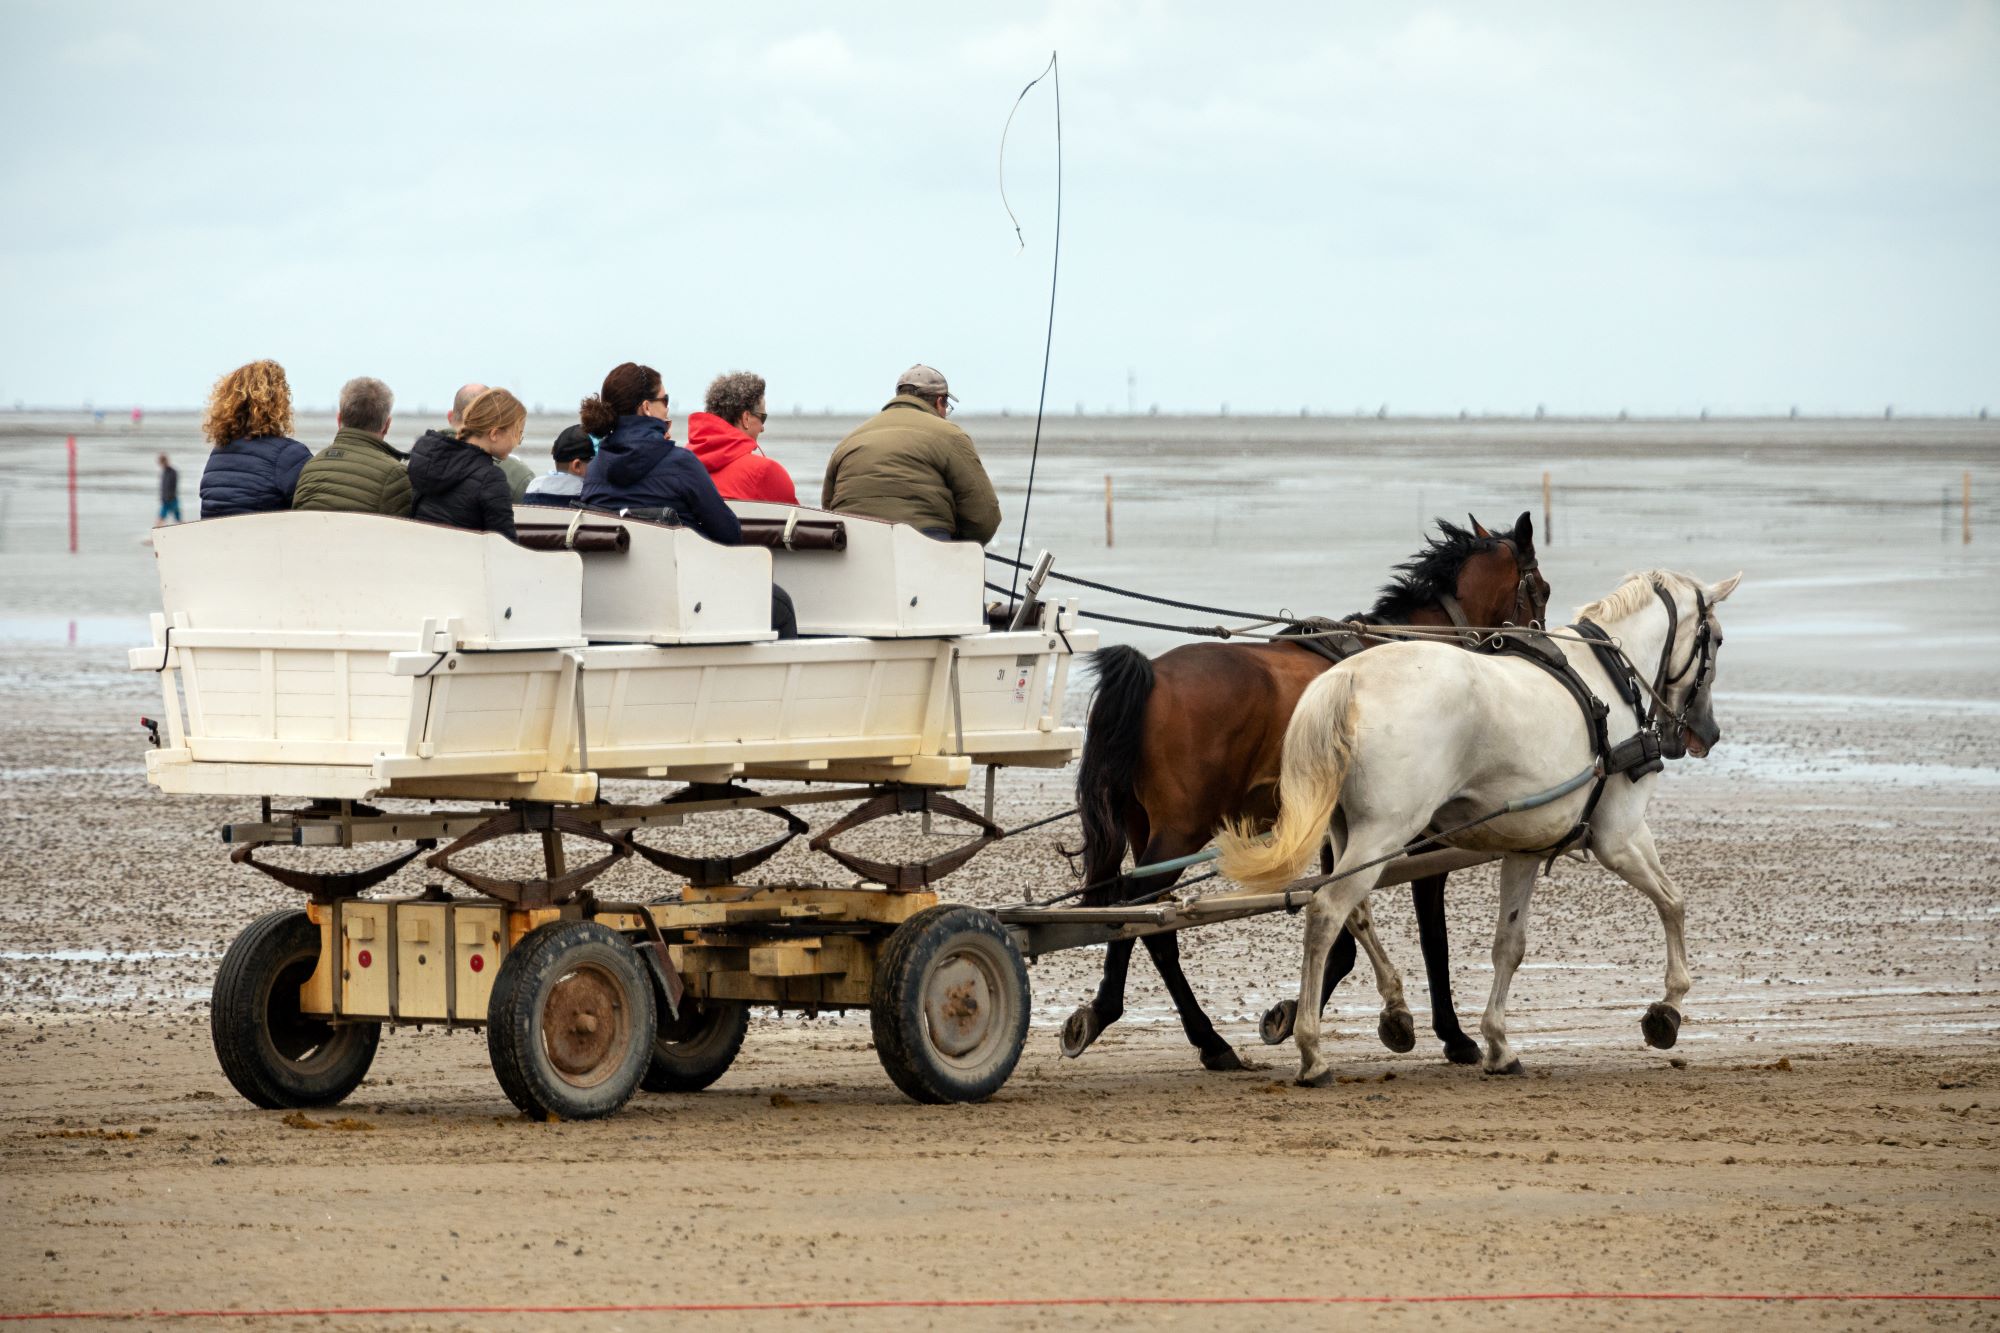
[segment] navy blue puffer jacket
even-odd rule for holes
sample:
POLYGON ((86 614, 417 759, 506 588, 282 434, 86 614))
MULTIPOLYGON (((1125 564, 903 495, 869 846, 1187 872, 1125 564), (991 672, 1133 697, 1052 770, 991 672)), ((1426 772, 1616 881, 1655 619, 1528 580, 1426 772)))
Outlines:
POLYGON ((720 544, 734 545, 742 535, 737 517, 723 501, 705 465, 695 455, 665 436, 665 421, 642 415, 624 415, 600 446, 586 473, 581 499, 583 506, 602 511, 672 509, 682 524, 720 544))
POLYGON ((291 509, 299 474, 312 455, 306 445, 286 437, 261 436, 237 440, 211 450, 200 479, 201 518, 211 518, 291 509))

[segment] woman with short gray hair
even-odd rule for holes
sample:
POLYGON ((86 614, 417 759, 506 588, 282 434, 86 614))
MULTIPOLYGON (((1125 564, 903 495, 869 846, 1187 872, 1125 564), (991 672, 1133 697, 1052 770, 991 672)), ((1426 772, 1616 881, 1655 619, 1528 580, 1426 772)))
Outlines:
POLYGON ((799 504, 793 482, 783 465, 762 453, 757 444, 767 422, 766 383, 760 375, 738 371, 718 376, 708 387, 704 411, 690 414, 687 425, 687 446, 708 470, 720 494, 726 499, 756 500, 799 504))

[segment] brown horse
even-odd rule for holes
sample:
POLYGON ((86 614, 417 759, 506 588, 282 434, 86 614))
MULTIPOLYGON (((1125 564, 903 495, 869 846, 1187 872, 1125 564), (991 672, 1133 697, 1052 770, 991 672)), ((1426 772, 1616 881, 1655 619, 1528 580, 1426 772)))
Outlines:
MULTIPOLYGON (((1182 872, 1119 878, 1128 845, 1138 866, 1196 853, 1225 821, 1249 817, 1268 824, 1276 815, 1276 792, 1284 732, 1300 697, 1331 661, 1299 643, 1183 645, 1152 661, 1131 647, 1114 646, 1093 655, 1097 682, 1078 777, 1078 802, 1083 824, 1084 903, 1103 905, 1166 891, 1182 872)), ((1469 531, 1441 520, 1426 549, 1402 564, 1370 612, 1350 618, 1380 623, 1449 627, 1453 597, 1469 625, 1541 624, 1550 594, 1536 563, 1530 514, 1522 513, 1510 533, 1493 534, 1472 518, 1469 531)), ((1412 884, 1432 1002, 1434 1030, 1454 1063, 1476 1063, 1480 1047, 1462 1031, 1452 1004, 1441 874, 1412 884)), ((1202 1010, 1181 968, 1175 932, 1143 937, 1190 1039, 1209 1070, 1237 1070, 1244 1065, 1202 1010)), ((1110 943, 1096 998, 1070 1016, 1061 1035, 1063 1052, 1076 1057, 1121 1014, 1133 939, 1110 943)), ((1343 928, 1333 948, 1322 1001, 1354 964, 1354 936, 1343 928)), ((1404 1012, 1400 1029, 1381 1034, 1394 1049, 1410 1050, 1415 1039, 1404 1012)))

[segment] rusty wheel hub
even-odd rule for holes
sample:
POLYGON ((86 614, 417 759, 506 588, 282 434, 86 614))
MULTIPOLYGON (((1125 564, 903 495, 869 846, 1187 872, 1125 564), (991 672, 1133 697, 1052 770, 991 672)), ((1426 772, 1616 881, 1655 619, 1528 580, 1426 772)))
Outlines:
POLYGON ((589 1087, 601 1082, 619 1067, 629 1040, 630 1018, 616 979, 600 967, 584 965, 558 979, 549 990, 542 1010, 541 1023, 546 1051, 553 1067, 566 1082, 578 1087, 589 1087))
POLYGON ((999 1015, 996 997, 999 979, 993 975, 985 959, 968 953, 955 953, 940 960, 926 979, 923 1001, 932 1042, 940 1053, 955 1058, 975 1056, 994 1036, 999 1015))

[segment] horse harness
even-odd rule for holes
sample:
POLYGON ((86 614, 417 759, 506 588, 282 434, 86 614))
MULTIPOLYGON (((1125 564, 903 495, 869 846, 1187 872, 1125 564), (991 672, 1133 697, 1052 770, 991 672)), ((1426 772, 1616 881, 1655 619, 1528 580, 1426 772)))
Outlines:
POLYGON ((1668 630, 1655 683, 1648 688, 1604 629, 1586 618, 1566 627, 1589 644, 1625 706, 1632 710, 1638 729, 1634 735, 1614 745, 1608 739, 1609 706, 1592 691, 1554 641, 1533 632, 1506 629, 1489 636, 1481 646, 1489 652, 1520 657, 1550 674, 1572 695, 1581 710, 1596 761, 1597 775, 1577 822, 1558 841, 1543 849, 1552 860, 1584 837, 1610 777, 1622 773, 1633 783, 1664 768, 1664 758, 1680 758, 1687 752, 1680 733, 1690 726, 1686 714, 1713 676, 1716 645, 1710 626, 1706 596, 1697 586, 1697 631, 1687 662, 1669 675, 1678 628, 1678 612, 1673 598, 1656 582, 1652 588, 1667 611, 1668 630), (1695 677, 1680 710, 1668 710, 1665 692, 1692 672, 1695 677), (1649 707, 1641 691, 1653 695, 1649 707))
MULTIPOLYGON (((1297 644, 1336 665, 1373 644, 1363 632, 1329 633, 1356 624, 1370 623, 1365 617, 1357 614, 1340 623, 1323 617, 1307 618, 1287 624, 1278 634, 1285 637, 1313 635, 1318 637, 1300 637, 1297 644)), ((1495 537, 1513 555, 1518 575, 1514 605, 1516 610, 1527 609, 1534 627, 1539 628, 1541 621, 1532 617, 1537 602, 1533 580, 1539 571, 1537 557, 1524 551, 1511 537, 1495 537)), ((1486 638, 1481 628, 1472 625, 1457 597, 1445 591, 1436 600, 1465 647, 1481 647, 1486 638)))

